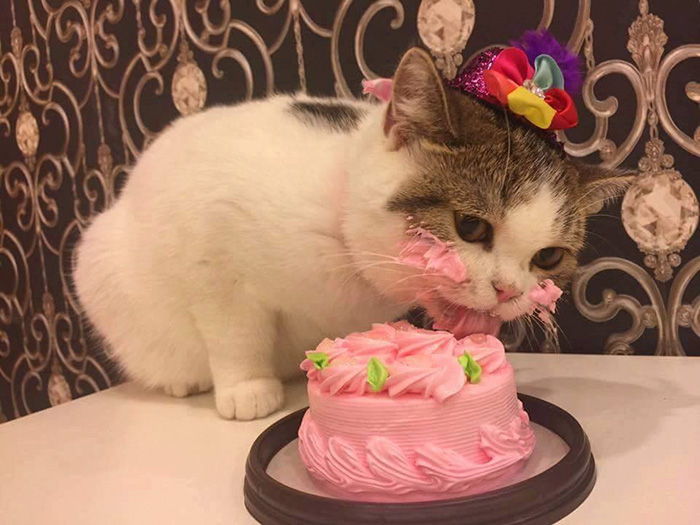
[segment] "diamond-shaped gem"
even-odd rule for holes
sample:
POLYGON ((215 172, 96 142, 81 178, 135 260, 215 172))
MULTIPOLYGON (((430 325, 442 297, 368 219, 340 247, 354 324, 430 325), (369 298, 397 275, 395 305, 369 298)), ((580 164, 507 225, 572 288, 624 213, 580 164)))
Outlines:
POLYGON ((461 53, 473 29, 475 20, 475 8, 472 0, 423 0, 420 6, 417 18, 417 24, 420 37, 429 49, 435 54, 448 56, 461 53))
POLYGON ((642 251, 649 253, 668 253, 682 250, 696 229, 698 222, 698 201, 692 189, 674 169, 641 175, 628 190, 622 204, 622 219, 626 230, 632 239, 636 241, 642 251))

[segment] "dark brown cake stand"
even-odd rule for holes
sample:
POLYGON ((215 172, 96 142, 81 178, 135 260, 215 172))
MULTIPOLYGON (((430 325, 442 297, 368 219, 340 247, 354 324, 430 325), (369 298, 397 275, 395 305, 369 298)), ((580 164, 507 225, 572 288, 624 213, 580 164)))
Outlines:
POLYGON ((554 523, 570 513, 583 502, 590 493, 595 483, 595 463, 586 434, 574 417, 559 407, 538 398, 526 395, 518 395, 531 420, 558 435, 570 448, 569 452, 554 466, 524 481, 490 492, 458 499, 408 503, 368 503, 328 498, 299 491, 277 481, 267 474, 266 470, 273 457, 285 446, 296 439, 305 409, 295 412, 271 425, 255 441, 248 456, 244 486, 245 505, 252 516, 265 525, 367 525, 371 524, 454 525, 460 524, 479 525, 546 525, 554 523))

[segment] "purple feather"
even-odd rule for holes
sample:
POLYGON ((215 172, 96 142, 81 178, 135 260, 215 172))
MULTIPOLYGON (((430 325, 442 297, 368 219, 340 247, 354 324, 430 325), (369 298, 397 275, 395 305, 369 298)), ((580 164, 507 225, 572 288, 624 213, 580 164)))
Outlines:
POLYGON ((557 41, 547 29, 526 31, 519 41, 515 41, 509 42, 512 46, 523 50, 526 54, 530 63, 534 64, 535 58, 542 54, 550 55, 555 61, 559 67, 564 78, 565 90, 571 94, 579 93, 582 83, 581 63, 580 58, 572 53, 557 41))

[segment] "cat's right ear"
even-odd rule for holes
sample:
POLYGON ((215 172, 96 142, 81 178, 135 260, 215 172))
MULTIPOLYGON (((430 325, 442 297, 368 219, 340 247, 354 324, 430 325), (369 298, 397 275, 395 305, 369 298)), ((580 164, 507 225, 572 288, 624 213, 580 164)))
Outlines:
POLYGON ((576 165, 579 172, 581 191, 580 204, 587 215, 598 213, 604 205, 622 196, 636 178, 636 173, 630 170, 618 168, 614 169, 608 169, 593 165, 577 162, 576 165))
POLYGON ((412 48, 403 56, 393 79, 392 96, 385 115, 384 132, 389 141, 391 149, 397 150, 412 141, 423 138, 440 143, 448 142, 455 138, 443 82, 429 54, 420 48, 412 48))

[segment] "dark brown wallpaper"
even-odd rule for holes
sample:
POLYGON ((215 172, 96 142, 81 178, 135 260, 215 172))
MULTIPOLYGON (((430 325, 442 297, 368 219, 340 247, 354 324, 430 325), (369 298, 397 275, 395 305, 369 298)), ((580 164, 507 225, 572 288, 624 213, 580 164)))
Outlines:
MULTIPOLYGON (((79 316, 70 278, 72 249, 90 217, 114 201, 140 151, 169 121, 207 106, 231 103, 277 91, 290 92, 305 87, 311 95, 358 94, 364 66, 382 76, 390 76, 403 50, 420 40, 415 26, 420 1, 249 0, 221 3, 207 0, 185 3, 157 0, 135 2, 120 0, 0 0, 0 423, 108 387, 121 379, 79 316), (356 54, 356 41, 363 43, 363 54, 356 54)), ((690 262, 700 255, 700 244, 694 236, 680 256, 688 269, 682 280, 656 281, 619 218, 619 204, 593 218, 585 264, 603 257, 616 257, 636 265, 646 277, 634 277, 619 268, 597 274, 581 295, 593 303, 600 302, 604 288, 636 299, 638 304, 602 323, 588 319, 569 294, 559 314, 561 352, 575 352, 685 353, 700 356, 700 305, 696 300, 700 287, 690 262), (622 334, 623 345, 606 344, 611 335, 627 331, 636 319, 644 321, 639 337, 622 334), (688 283, 677 304, 688 306, 673 317, 669 297, 688 283), (658 290, 658 298, 652 302, 644 288, 658 290), (659 325, 664 327, 666 340, 659 344, 659 325), (680 346, 668 338, 678 332, 680 346)), ((667 39, 660 56, 697 41, 700 7, 696 1, 659 2, 566 0, 475 1, 476 24, 462 55, 466 57, 487 45, 504 42, 543 21, 564 42, 592 20, 586 41, 593 46, 586 59, 594 74, 606 61, 619 60, 639 69, 628 48, 632 23, 653 13, 661 19, 667 39)), ((700 123, 698 72, 700 49, 690 58, 680 61, 668 74, 665 100, 676 127, 691 138, 700 123)), ((593 87, 598 101, 614 95, 619 106, 608 122, 607 139, 620 146, 631 133, 640 104, 630 79, 620 74, 605 74, 593 87)), ((699 159, 659 126, 659 136, 687 183, 698 192, 699 159)), ((581 126, 567 136, 574 143, 587 141, 594 131, 594 117, 579 96, 581 126)), ((635 168, 650 134, 646 128, 623 165, 635 168)), ((520 350, 540 350, 539 343, 526 340, 520 350)), ((601 162, 598 152, 588 155, 589 162, 601 162)), ((572 44, 583 49, 584 36, 572 44)))

